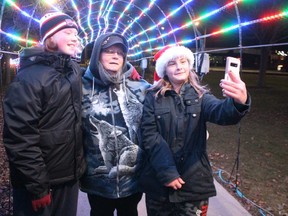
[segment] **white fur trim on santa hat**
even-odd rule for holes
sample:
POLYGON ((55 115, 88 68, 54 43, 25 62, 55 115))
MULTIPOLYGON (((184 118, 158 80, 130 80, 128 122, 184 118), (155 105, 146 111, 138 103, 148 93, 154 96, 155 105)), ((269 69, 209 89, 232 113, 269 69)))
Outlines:
POLYGON ((174 46, 168 49, 164 52, 162 54, 156 61, 155 70, 156 68, 157 75, 161 78, 163 78, 165 74, 165 70, 168 62, 179 57, 186 57, 189 62, 190 68, 191 69, 193 69, 194 61, 194 57, 193 52, 189 49, 183 46, 174 46))

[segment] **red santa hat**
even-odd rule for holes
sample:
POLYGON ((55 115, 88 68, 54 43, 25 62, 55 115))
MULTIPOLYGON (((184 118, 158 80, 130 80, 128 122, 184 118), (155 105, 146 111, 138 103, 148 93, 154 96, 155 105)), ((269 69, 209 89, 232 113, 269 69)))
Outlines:
POLYGON ((154 83, 158 82, 161 78, 158 76, 156 70, 154 72, 154 77, 153 75, 154 81, 154 83))
POLYGON ((159 79, 163 78, 165 74, 165 70, 168 62, 179 57, 183 57, 187 58, 188 61, 190 66, 190 69, 193 69, 194 61, 194 56, 192 51, 186 47, 178 45, 172 46, 168 46, 170 45, 166 46, 160 50, 155 54, 154 59, 156 62, 155 68, 156 72, 156 74, 154 73, 154 81, 156 81, 155 79, 159 79))

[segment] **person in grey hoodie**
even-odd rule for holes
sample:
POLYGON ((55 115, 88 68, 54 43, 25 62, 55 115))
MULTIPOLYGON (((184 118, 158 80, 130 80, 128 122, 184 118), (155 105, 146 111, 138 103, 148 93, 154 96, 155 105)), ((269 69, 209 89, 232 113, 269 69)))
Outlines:
POLYGON ((88 198, 91 208, 91 215, 112 215, 116 209, 119 216, 127 215, 131 216, 138 215, 137 210, 138 203, 141 199, 142 195, 139 191, 138 182, 139 175, 144 161, 143 156, 143 150, 139 143, 139 127, 146 89, 150 87, 149 83, 142 79, 138 80, 132 80, 134 68, 127 60, 128 44, 125 38, 121 35, 117 33, 106 33, 98 37, 94 43, 89 65, 83 76, 83 89, 82 112, 84 147, 85 156, 87 163, 87 169, 84 175, 81 179, 81 190, 88 194, 88 198))

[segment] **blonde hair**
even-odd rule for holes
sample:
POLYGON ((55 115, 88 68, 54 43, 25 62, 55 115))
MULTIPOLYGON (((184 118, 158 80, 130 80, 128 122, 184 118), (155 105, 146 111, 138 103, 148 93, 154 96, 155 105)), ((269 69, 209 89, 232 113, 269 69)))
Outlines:
POLYGON ((55 52, 58 51, 58 46, 53 40, 50 36, 49 38, 47 38, 44 42, 43 46, 45 51, 51 52, 55 52))
MULTIPOLYGON (((160 95, 164 96, 167 90, 173 90, 173 87, 167 75, 165 73, 164 77, 154 84, 149 90, 153 90, 160 89, 156 92, 155 96, 156 98, 160 95)), ((195 89, 199 96, 200 97, 202 97, 204 93, 209 92, 209 89, 205 86, 201 85, 200 82, 199 78, 195 72, 196 71, 190 71, 189 73, 188 80, 187 82, 195 89)), ((184 81, 183 85, 185 83, 184 81)))

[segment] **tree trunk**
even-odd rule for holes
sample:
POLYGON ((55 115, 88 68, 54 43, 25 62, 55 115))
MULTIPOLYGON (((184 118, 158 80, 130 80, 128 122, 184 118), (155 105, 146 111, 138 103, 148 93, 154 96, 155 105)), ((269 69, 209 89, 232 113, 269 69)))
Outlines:
POLYGON ((269 63, 270 47, 262 47, 261 50, 261 56, 259 72, 258 81, 257 86, 260 87, 265 87, 265 82, 267 67, 268 61, 269 63))

